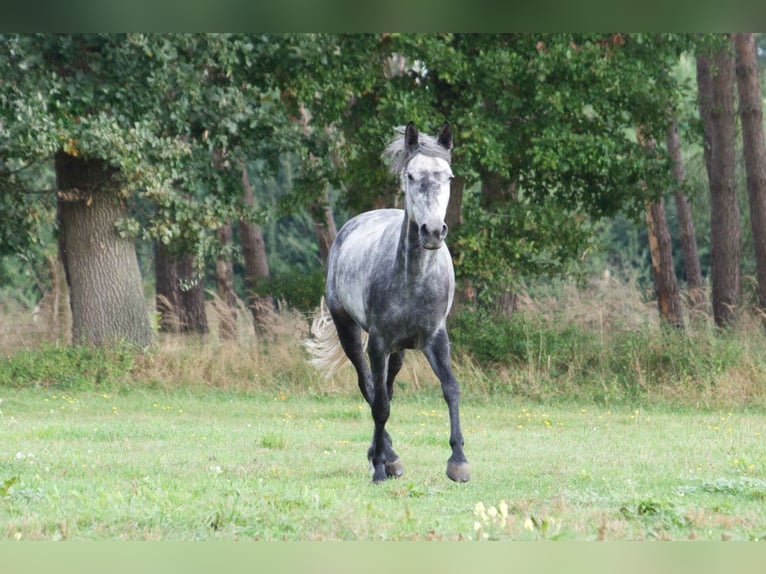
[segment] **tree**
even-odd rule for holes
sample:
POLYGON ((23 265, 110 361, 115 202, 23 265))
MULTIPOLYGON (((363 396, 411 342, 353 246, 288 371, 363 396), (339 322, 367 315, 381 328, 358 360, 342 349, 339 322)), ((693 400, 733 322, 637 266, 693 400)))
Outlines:
MULTIPOLYGON (((242 202, 240 165, 249 158, 278 156, 280 148, 291 145, 291 129, 270 72, 283 56, 280 43, 262 35, 153 35, 131 34, 37 35, 2 35, 1 40, 3 75, 1 87, 3 129, 0 133, 0 157, 5 165, 25 165, 64 155, 77 161, 58 162, 60 166, 99 166, 114 176, 102 182, 120 181, 101 194, 84 177, 95 177, 91 167, 60 174, 60 183, 79 187, 65 190, 67 199, 85 191, 87 198, 62 206, 62 240, 67 250, 67 265, 89 258, 76 259, 72 251, 84 249, 87 244, 68 238, 74 227, 65 223, 75 209, 100 207, 101 198, 108 198, 113 220, 105 224, 112 232, 106 237, 126 248, 136 238, 176 245, 180 252, 202 255, 210 252, 214 233, 226 219, 252 217, 255 212, 242 202), (125 208, 118 211, 115 196, 124 200, 132 194, 154 205, 153 211, 140 225, 125 208), (223 149, 230 160, 223 171, 214 165, 214 155, 223 149)), ((114 336, 145 345, 147 328, 130 328, 111 316, 126 305, 133 307, 141 290, 140 275, 112 276, 131 281, 130 294, 119 306, 99 301, 102 292, 85 294, 84 273, 67 271, 73 300, 83 301, 75 308, 78 333, 96 332, 90 321, 115 322, 114 336), (97 305, 92 313, 85 307, 97 305)), ((123 261, 115 256, 113 265, 128 269, 123 261)), ((79 223, 94 225, 92 221, 80 217, 79 223)), ((100 345, 101 337, 90 341, 100 345)))
POLYGON ((687 288, 689 296, 689 304, 692 312, 699 311, 704 301, 702 275, 695 232, 689 202, 683 190, 685 179, 685 171, 681 151, 677 121, 673 121, 666 134, 666 145, 673 167, 673 174, 675 179, 674 196, 680 231, 679 240, 682 248, 687 288))
MULTIPOLYGON (((314 118, 325 118, 319 125, 334 125, 334 141, 343 141, 341 166, 331 178, 344 184, 346 205, 355 210, 397 203, 396 186, 383 169, 379 154, 393 127, 411 119, 426 130, 448 118, 455 128, 454 172, 463 178, 453 182, 455 203, 463 202, 459 228, 450 230, 450 246, 456 257, 458 274, 473 281, 487 297, 525 274, 567 274, 590 248, 592 222, 625 209, 637 218, 647 202, 669 187, 672 176, 665 156, 645 151, 631 134, 635 125, 644 125, 650 137, 664 138, 679 86, 670 72, 680 53, 693 43, 692 36, 648 34, 383 34, 322 37, 328 48, 306 53, 306 69, 303 88, 295 92, 314 118)), ((317 157, 330 157, 331 153, 313 153, 317 157)))
POLYGON ((739 101, 739 111, 742 127, 743 151, 745 161, 750 217, 754 245, 757 285, 757 307, 766 319, 766 147, 764 143, 763 112, 758 76, 758 66, 754 35, 750 33, 737 33, 733 35, 736 54, 736 72, 739 101))
POLYGON ((740 217, 735 184, 735 135, 734 82, 734 56, 729 42, 710 56, 703 52, 697 55, 697 69, 700 115, 704 123, 706 164, 710 188, 711 230, 711 272, 713 316, 717 326, 724 328, 734 325, 740 293, 740 246, 740 217))
POLYGON ((647 204, 646 217, 655 283, 659 314, 664 324, 680 328, 684 326, 681 303, 672 255, 671 239, 666 220, 664 198, 647 204))
POLYGON ((159 331, 169 333, 177 333, 181 331, 182 318, 181 313, 181 300, 177 267, 174 262, 174 257, 169 253, 169 249, 162 242, 156 241, 154 252, 155 280, 155 306, 159 315, 159 331))
MULTIPOLYGON (((257 332, 263 332, 266 328, 268 316, 273 310, 273 303, 270 297, 262 294, 260 288, 261 284, 269 278, 269 268, 262 230, 260 226, 247 221, 243 217, 239 223, 239 227, 245 264, 245 281, 249 295, 248 304, 252 313, 254 327, 257 332)), ((244 204, 254 209, 254 195, 247 169, 242 167, 242 183, 244 191, 244 204)))
MULTIPOLYGON (((674 327, 683 328, 684 324, 682 312, 682 308, 673 259, 671 238, 666 219, 664 198, 660 197, 658 200, 646 202, 645 213, 657 300, 660 317, 663 323, 674 327)), ((637 136, 642 145, 652 152, 656 150, 655 140, 646 140, 640 126, 637 130, 637 136)))
POLYGON ((104 345, 127 341, 145 348, 152 343, 152 333, 144 300, 138 263, 132 239, 122 238, 116 233, 115 224, 127 215, 125 200, 121 193, 121 174, 100 159, 82 159, 60 152, 55 157, 59 205, 60 248, 70 294, 70 303, 72 310, 72 336, 75 343, 81 344, 104 345))

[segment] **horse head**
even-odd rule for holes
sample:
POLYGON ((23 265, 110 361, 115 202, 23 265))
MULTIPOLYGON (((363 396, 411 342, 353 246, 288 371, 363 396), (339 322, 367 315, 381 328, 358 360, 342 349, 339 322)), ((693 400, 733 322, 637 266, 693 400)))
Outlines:
POLYGON ((448 231, 445 220, 450 194, 450 182, 453 177, 449 159, 453 143, 451 126, 445 122, 438 136, 435 140, 420 135, 411 121, 405 128, 404 138, 405 152, 409 158, 402 175, 402 185, 405 196, 405 207, 409 218, 417 225, 421 245, 427 249, 440 249, 448 231))

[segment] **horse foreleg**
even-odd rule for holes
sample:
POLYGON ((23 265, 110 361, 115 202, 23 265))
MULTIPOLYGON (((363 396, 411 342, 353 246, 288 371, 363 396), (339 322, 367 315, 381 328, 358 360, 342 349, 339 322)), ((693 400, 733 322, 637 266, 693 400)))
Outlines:
POLYGON ((460 391, 458 382, 452 370, 451 365, 449 340, 445 330, 441 329, 423 350, 434 372, 440 381, 444 398, 448 407, 450 422, 450 443, 452 454, 448 461, 446 473, 449 478, 457 482, 467 482, 470 477, 470 469, 469 464, 463 452, 464 441, 460 425, 459 406, 460 391))

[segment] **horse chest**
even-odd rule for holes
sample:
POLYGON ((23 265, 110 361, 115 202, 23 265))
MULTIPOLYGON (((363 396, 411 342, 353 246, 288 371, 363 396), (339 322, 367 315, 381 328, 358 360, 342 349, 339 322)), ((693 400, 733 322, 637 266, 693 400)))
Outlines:
POLYGON ((367 314, 370 324, 376 325, 376 330, 395 348, 419 348, 441 326, 449 306, 449 285, 443 282, 423 281, 417 283, 401 281, 394 281, 382 287, 375 287, 370 290, 367 302, 367 314))

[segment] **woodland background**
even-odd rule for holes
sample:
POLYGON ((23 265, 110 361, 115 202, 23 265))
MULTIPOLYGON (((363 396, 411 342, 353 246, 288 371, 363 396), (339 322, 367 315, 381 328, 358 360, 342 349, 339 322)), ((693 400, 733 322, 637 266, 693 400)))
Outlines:
POLYGON ((756 356, 720 359, 759 335, 766 295, 766 158, 763 141, 762 84, 763 35, 757 34, 606 34, 3 34, 0 38, 0 306, 5 325, 0 332, 4 356, 18 358, 31 349, 111 349, 125 344, 145 352, 184 335, 222 342, 274 338, 287 323, 302 338, 323 290, 323 263, 337 228, 357 211, 400 204, 396 186, 379 157, 395 126, 414 121, 424 132, 433 132, 446 118, 455 130, 449 243, 459 281, 458 302, 450 319, 453 341, 482 371, 523 367, 561 385, 561 374, 593 370, 583 343, 593 333, 599 366, 604 369, 604 332, 614 333, 608 356, 623 356, 631 345, 657 351, 644 357, 661 387, 678 377, 696 379, 711 370, 704 362, 678 375, 679 356, 716 357, 725 374, 737 363, 746 401, 763 388, 756 356))

